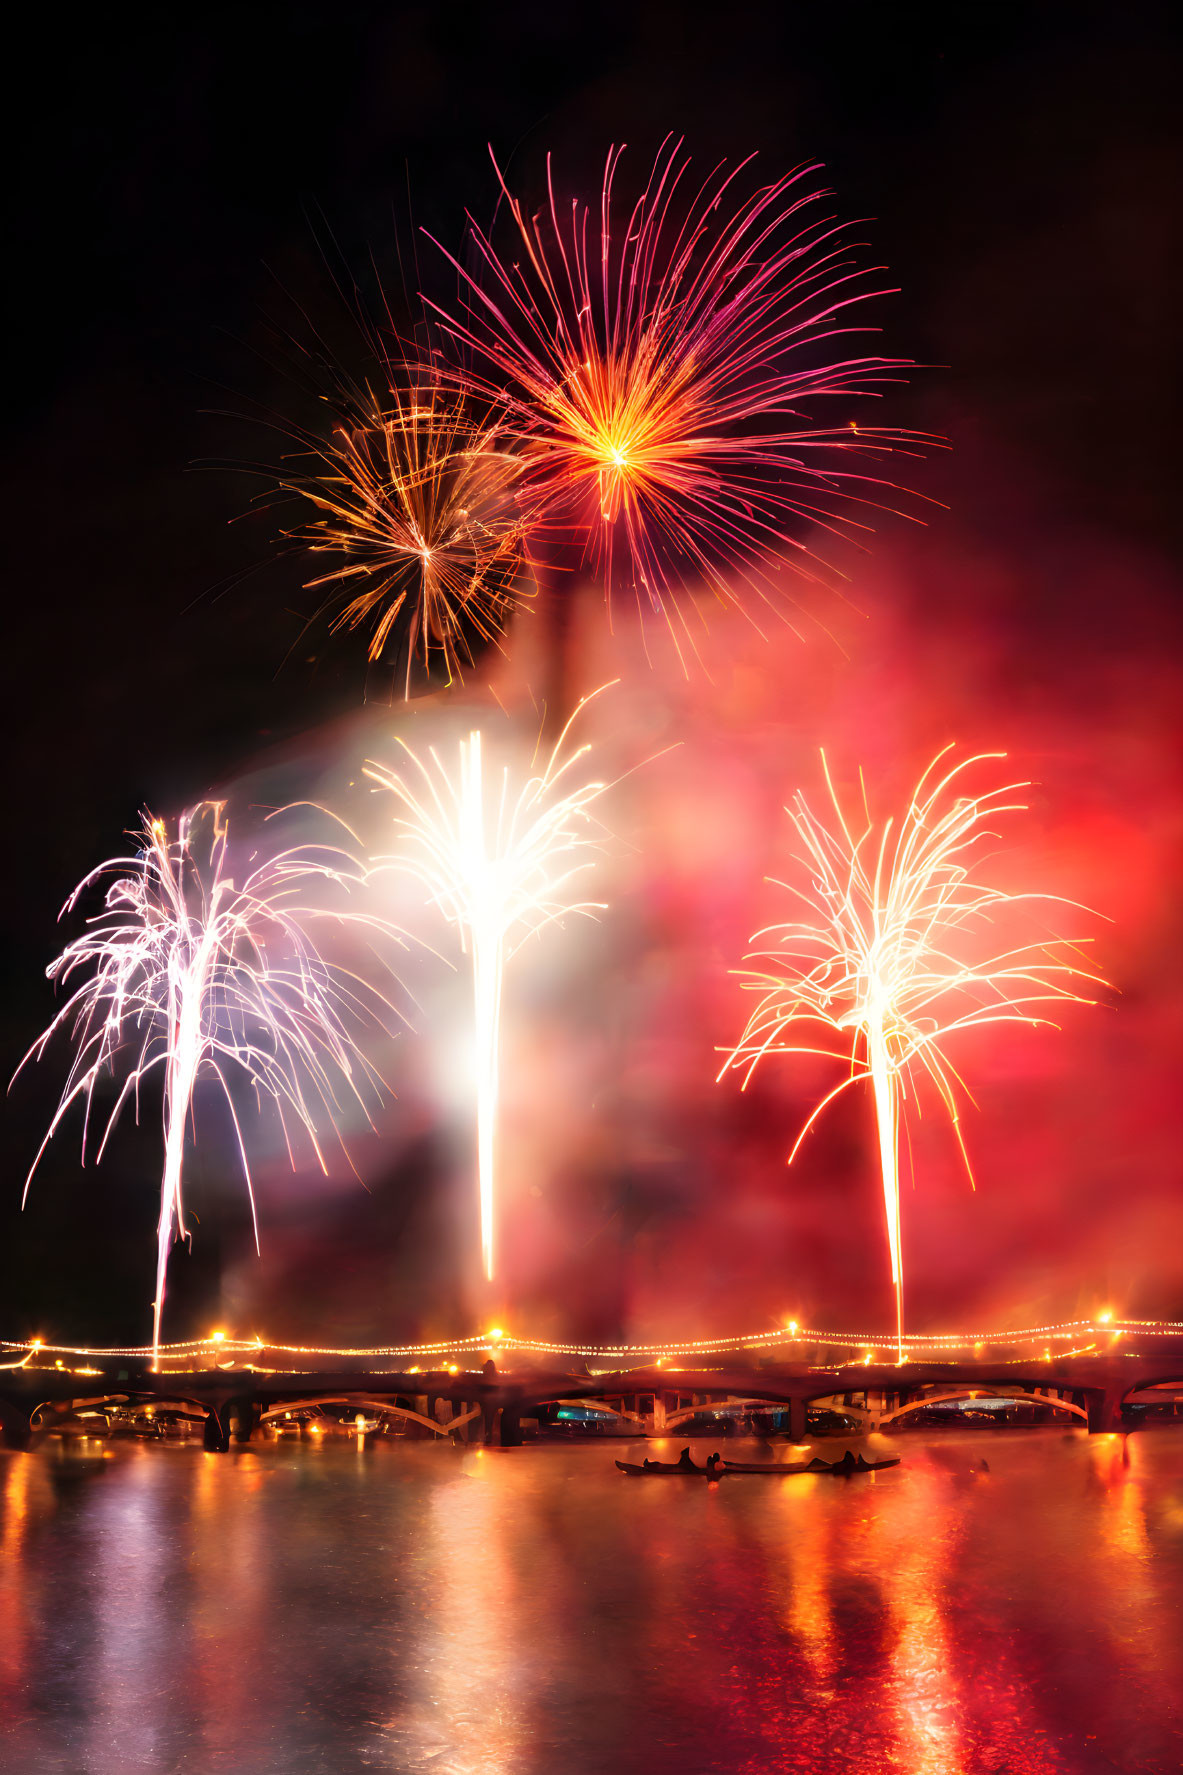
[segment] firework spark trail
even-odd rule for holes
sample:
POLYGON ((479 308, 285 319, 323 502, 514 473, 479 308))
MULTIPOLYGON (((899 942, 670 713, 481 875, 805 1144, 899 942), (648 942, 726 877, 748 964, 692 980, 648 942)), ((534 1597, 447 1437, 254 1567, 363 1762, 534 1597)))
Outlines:
POLYGON ((788 812, 804 851, 795 858, 809 880, 807 889, 779 882, 806 910, 806 917, 764 928, 751 941, 775 940, 746 959, 769 965, 741 973, 745 989, 759 994, 759 1001, 718 1076, 737 1068, 746 1086, 759 1062, 769 1054, 815 1054, 846 1061, 850 1073, 813 1108, 790 1154, 790 1164, 814 1120, 851 1085, 869 1078, 873 1092, 892 1279, 896 1297, 898 1356, 903 1361, 903 1268, 900 1228, 899 1133, 904 1103, 924 1075, 931 1080, 948 1115, 966 1168, 973 1180, 960 1122, 959 1095, 970 1095, 942 1046, 956 1032, 1001 1022, 1047 1023, 1032 1007, 1058 1001, 1093 1003, 1074 988, 1076 980, 1104 987, 1103 977, 1079 965, 1075 946, 1058 939, 1031 942, 979 959, 957 954, 962 939, 973 952, 1001 908, 1035 900, 1074 905, 1056 895, 1012 894, 973 879, 977 856, 993 817, 1023 811, 1025 803, 1006 799, 1031 785, 1015 782, 973 797, 961 792, 963 773, 1004 753, 979 754, 938 773, 948 747, 925 770, 899 828, 889 818, 877 832, 868 810, 864 829, 854 837, 822 756, 836 827, 822 823, 799 792, 788 812), (850 1042, 845 1051, 793 1036, 812 1025, 850 1042))
POLYGON ((508 766, 489 770, 480 729, 459 743, 459 769, 454 775, 432 747, 424 761, 400 740, 410 768, 406 772, 371 761, 365 775, 396 796, 404 811, 394 818, 400 851, 375 861, 375 870, 393 869, 409 874, 425 887, 430 900, 458 930, 472 964, 481 1246, 485 1276, 491 1280, 495 1269, 495 1153, 502 995, 506 964, 525 939, 568 914, 603 911, 603 904, 574 899, 571 884, 593 864, 596 847, 590 808, 608 785, 594 779, 569 788, 573 773, 591 749, 586 743, 563 754, 570 728, 589 698, 583 699, 542 765, 516 787, 508 766))
POLYGON ((563 215, 548 167, 548 205, 528 218, 497 172, 525 251, 523 263, 503 261, 481 228, 469 218, 481 271, 474 276, 448 254, 461 279, 461 313, 455 316, 430 303, 469 363, 442 374, 490 405, 523 465, 518 494, 528 540, 542 529, 581 530, 610 600, 616 553, 644 605, 689 632, 680 594, 690 583, 705 583, 722 603, 772 602, 774 577, 787 559, 807 578, 815 577, 816 560, 802 539, 803 531, 867 529, 847 508, 876 506, 890 484, 858 470, 857 457, 880 454, 916 434, 814 423, 807 415, 814 402, 876 393, 907 361, 869 355, 834 360, 834 343, 861 331, 846 311, 884 292, 869 286, 840 224, 815 208, 828 193, 800 188, 815 166, 802 167, 740 199, 734 183, 747 165, 718 166, 685 204, 678 193, 688 166, 678 141, 667 140, 622 229, 613 219, 613 188, 622 149, 608 153, 597 220, 578 201, 563 215))
POLYGON ((285 467, 277 487, 309 503, 319 515, 285 536, 314 554, 342 555, 346 562, 306 582, 310 589, 331 588, 325 608, 332 630, 369 627, 368 658, 377 662, 394 632, 406 637, 408 693, 415 654, 428 674, 438 657, 449 680, 460 677, 473 658, 473 641, 496 644, 523 596, 516 584, 523 565, 520 522, 511 497, 518 464, 502 446, 496 425, 477 425, 456 391, 442 391, 424 370, 388 361, 385 392, 343 386, 337 401, 339 415, 328 436, 304 430, 295 434, 310 465, 301 470, 285 467))
POLYGON ((384 998, 352 973, 324 959, 305 926, 312 919, 356 924, 390 937, 392 928, 365 914, 325 911, 306 900, 311 885, 361 886, 364 875, 345 849, 319 844, 290 847, 249 868, 239 887, 230 877, 224 802, 206 802, 181 817, 171 840, 164 821, 144 816, 137 855, 110 859, 88 874, 65 902, 63 917, 97 884, 109 879, 103 909, 47 969, 48 978, 64 983, 89 971, 21 1063, 40 1059, 55 1033, 67 1031, 75 1049, 61 1098, 26 1181, 25 1194, 48 1144, 76 1098, 86 1103, 81 1146, 86 1157, 94 1089, 103 1077, 126 1067, 124 1080, 98 1142, 100 1160, 122 1108, 130 1098, 138 1111, 141 1087, 150 1074, 163 1074, 164 1160, 158 1227, 153 1346, 159 1348, 167 1262, 174 1236, 187 1238, 182 1199, 183 1158, 196 1084, 203 1072, 217 1079, 230 1109, 258 1242, 258 1226, 244 1135, 230 1085, 236 1073, 248 1077, 258 1103, 264 1095, 276 1103, 289 1156, 294 1161, 292 1133, 302 1127, 324 1169, 317 1125, 322 1112, 333 1126, 342 1088, 366 1110, 366 1093, 382 1084, 351 1032, 384 998))

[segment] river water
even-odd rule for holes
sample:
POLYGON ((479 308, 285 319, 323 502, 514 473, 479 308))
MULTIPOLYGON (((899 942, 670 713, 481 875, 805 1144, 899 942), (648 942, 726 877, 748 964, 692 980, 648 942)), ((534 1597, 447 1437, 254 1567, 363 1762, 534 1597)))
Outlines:
POLYGON ((1111 1770, 1173 1775, 1183 1766, 1183 1429, 1163 1428, 1125 1439, 1052 1431, 949 1432, 868 1439, 867 1452, 902 1454, 901 1467, 853 1479, 626 1480, 613 1469, 621 1444, 545 1445, 489 1451, 403 1442, 251 1445, 222 1456, 184 1445, 50 1443, 32 1454, 0 1453, 0 1767, 6 1775, 165 1775, 344 1775, 373 1770, 458 1775, 706 1775, 715 1771, 808 1771, 812 1775, 1084 1775, 1111 1770))

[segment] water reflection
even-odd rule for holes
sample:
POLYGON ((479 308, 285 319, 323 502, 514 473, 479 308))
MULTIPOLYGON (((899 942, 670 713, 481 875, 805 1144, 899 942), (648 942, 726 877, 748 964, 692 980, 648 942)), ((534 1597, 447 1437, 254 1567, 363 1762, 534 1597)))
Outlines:
POLYGON ((3 1493, 3 1512, 0 1518, 0 1718, 19 1706, 27 1669, 30 1603, 24 1580, 23 1549, 30 1513, 30 1489, 41 1475, 38 1468, 30 1458, 17 1456, 8 1459, 6 1471, 0 1467, 3 1493))
POLYGON ((708 1775, 711 1771, 934 1775, 1165 1775, 1183 1765, 1183 1432, 1165 1428, 1125 1442, 1052 1432, 899 1438, 903 1466, 863 1478, 623 1481, 607 1448, 559 1446, 483 1452, 427 1445, 279 1444, 212 1455, 191 1447, 49 1444, 34 1454, 0 1454, 0 1767, 14 1775, 200 1770, 203 1775, 346 1775, 372 1769, 458 1775, 708 1775))

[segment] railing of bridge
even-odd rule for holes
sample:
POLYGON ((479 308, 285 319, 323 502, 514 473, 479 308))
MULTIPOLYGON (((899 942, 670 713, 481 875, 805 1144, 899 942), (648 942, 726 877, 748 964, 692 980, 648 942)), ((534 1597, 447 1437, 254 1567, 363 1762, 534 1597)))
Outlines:
MULTIPOLYGON (((299 1372, 341 1362, 371 1365, 371 1372, 477 1371, 490 1357, 506 1368, 524 1361, 598 1363, 608 1368, 679 1367, 722 1359, 780 1357, 787 1361, 831 1367, 899 1365, 893 1335, 822 1330, 787 1320, 783 1325, 739 1336, 610 1344, 563 1342, 519 1336, 499 1328, 458 1338, 401 1344, 338 1347, 275 1342, 260 1335, 242 1337, 218 1330, 203 1338, 161 1346, 154 1362, 152 1346, 81 1346, 42 1339, 0 1340, 0 1368, 57 1367, 81 1375, 102 1373, 93 1363, 123 1362, 175 1373, 228 1368, 299 1372)), ((1017 1329, 912 1334, 904 1338, 904 1363, 932 1364, 984 1357, 1030 1364, 1031 1360, 1136 1353, 1135 1342, 1183 1339, 1183 1321, 1134 1320, 1105 1315, 1017 1329)))

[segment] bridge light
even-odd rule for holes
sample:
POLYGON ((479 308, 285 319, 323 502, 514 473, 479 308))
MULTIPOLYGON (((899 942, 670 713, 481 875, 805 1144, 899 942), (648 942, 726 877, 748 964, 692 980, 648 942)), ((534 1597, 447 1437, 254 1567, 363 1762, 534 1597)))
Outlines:
POLYGON ((453 1364, 449 1364, 447 1368, 447 1372, 452 1375, 458 1374, 458 1365, 453 1364))
POLYGON ((790 1333, 795 1335, 798 1332, 799 1328, 798 1322, 794 1319, 789 1319, 787 1322, 787 1328, 790 1333))
POLYGON ((211 1332, 209 1341, 216 1343, 221 1343, 225 1341, 226 1335, 225 1331, 221 1329, 216 1329, 211 1332))
POLYGON ((1105 1309, 1097 1314, 1097 1322, 1101 1324, 1109 1324, 1113 1317, 1112 1309, 1105 1309))
POLYGON ((493 1340, 498 1340, 502 1339, 504 1335, 503 1330, 499 1327, 492 1327, 488 1335, 493 1340))

